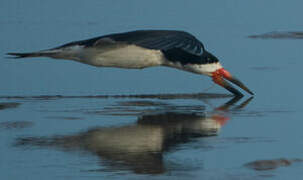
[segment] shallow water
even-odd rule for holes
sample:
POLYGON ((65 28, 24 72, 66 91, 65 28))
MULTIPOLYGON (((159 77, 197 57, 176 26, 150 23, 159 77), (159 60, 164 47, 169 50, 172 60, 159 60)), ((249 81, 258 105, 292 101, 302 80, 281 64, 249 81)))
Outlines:
POLYGON ((33 1, 5 0, 0 2, 1 28, 0 57, 0 155, 0 179, 107 179, 111 178, 140 179, 144 178, 157 179, 177 178, 182 179, 300 179, 302 175, 302 132, 301 128, 303 115, 301 74, 303 41, 301 40, 302 24, 298 17, 302 16, 301 9, 303 2, 296 0, 291 3, 284 1, 264 1, 258 0, 246 2, 232 0, 227 2, 215 1, 163 1, 124 1, 119 3, 110 1, 75 1, 72 5, 67 2, 55 1, 43 2, 33 1), (97 68, 73 62, 43 58, 19 60, 5 59, 5 53, 13 51, 30 51, 49 48, 71 41, 89 38, 113 32, 121 32, 136 29, 179 29, 189 31, 202 40, 207 49, 218 57, 226 69, 243 81, 257 95, 253 98, 247 95, 241 99, 233 99, 224 89, 213 85, 209 78, 196 75, 169 68, 153 68, 141 70, 125 70, 110 68, 97 68), (254 170, 261 167, 249 168, 247 164, 257 165, 255 162, 270 162, 274 169, 265 163, 266 170, 254 170), (299 160, 293 163, 283 163, 299 160))

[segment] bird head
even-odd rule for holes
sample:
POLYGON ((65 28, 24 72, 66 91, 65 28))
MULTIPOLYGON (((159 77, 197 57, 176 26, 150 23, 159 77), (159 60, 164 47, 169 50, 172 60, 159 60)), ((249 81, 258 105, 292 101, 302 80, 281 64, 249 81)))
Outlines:
POLYGON ((201 58, 204 64, 204 68, 206 71, 205 75, 206 74, 211 77, 214 82, 219 85, 226 89, 232 93, 237 96, 243 96, 243 95, 240 91, 236 89, 230 84, 226 81, 225 80, 225 79, 231 82, 241 88, 245 91, 252 95, 254 95, 252 91, 251 91, 239 80, 233 76, 232 76, 230 72, 223 68, 218 59, 218 58, 209 52, 205 50, 204 51, 201 57, 201 58))

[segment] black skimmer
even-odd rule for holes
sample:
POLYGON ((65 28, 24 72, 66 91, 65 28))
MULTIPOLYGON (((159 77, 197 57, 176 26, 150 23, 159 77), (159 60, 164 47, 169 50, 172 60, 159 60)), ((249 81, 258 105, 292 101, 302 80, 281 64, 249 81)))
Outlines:
POLYGON ((184 31, 162 30, 139 30, 130 32, 111 34, 102 36, 86 40, 72 42, 50 49, 27 53, 8 53, 16 58, 37 57, 49 57, 59 59, 63 59, 72 60, 95 66, 104 67, 130 68, 137 69, 156 66, 164 66, 171 67, 199 74, 210 76, 215 83, 223 87, 238 97, 244 95, 223 79, 225 79, 235 84, 253 96, 253 92, 248 89, 245 85, 233 76, 226 70, 222 66, 217 58, 205 49, 202 43, 192 35, 184 31))

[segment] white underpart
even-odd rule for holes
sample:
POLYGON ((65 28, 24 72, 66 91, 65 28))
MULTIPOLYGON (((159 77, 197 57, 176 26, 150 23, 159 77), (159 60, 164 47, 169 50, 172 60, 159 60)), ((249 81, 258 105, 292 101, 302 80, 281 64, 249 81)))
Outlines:
POLYGON ((75 46, 65 47, 65 48, 47 51, 43 52, 56 52, 54 55, 49 57, 56 58, 74 60, 83 63, 95 66, 104 67, 113 67, 135 69, 139 69, 148 67, 157 66, 161 65, 171 67, 190 72, 199 74, 203 74, 211 77, 213 72, 223 67, 219 62, 215 63, 205 64, 189 64, 183 65, 178 62, 173 62, 166 59, 163 54, 160 50, 153 50, 144 48, 134 45, 123 45, 114 47, 104 48, 100 48, 96 47, 88 48, 82 46, 76 45, 75 46))
POLYGON ((163 54, 158 50, 153 50, 142 48, 138 46, 134 45, 126 45, 118 47, 112 48, 100 48, 96 47, 90 48, 83 48, 80 46, 76 46, 71 50, 74 54, 72 59, 77 61, 83 63, 95 66, 108 67, 128 68, 132 68, 136 69, 148 67, 161 65, 164 60, 163 54))
POLYGON ((83 47, 83 46, 76 45, 74 46, 66 47, 58 49, 55 49, 43 50, 36 53, 44 53, 48 55, 45 55, 45 56, 57 59, 61 59, 74 60, 78 61, 79 57, 79 56, 82 52, 84 48, 83 47))

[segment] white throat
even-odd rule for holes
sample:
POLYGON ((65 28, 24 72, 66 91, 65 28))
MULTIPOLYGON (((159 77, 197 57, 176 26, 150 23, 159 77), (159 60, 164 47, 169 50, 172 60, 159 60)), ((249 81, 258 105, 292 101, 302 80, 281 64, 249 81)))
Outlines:
POLYGON ((181 63, 177 62, 175 63, 170 61, 166 61, 165 64, 165 66, 167 66, 187 71, 198 74, 203 74, 208 76, 212 76, 212 72, 213 72, 219 69, 223 68, 223 67, 220 63, 220 62, 213 63, 207 64, 190 64, 182 65, 181 63))

